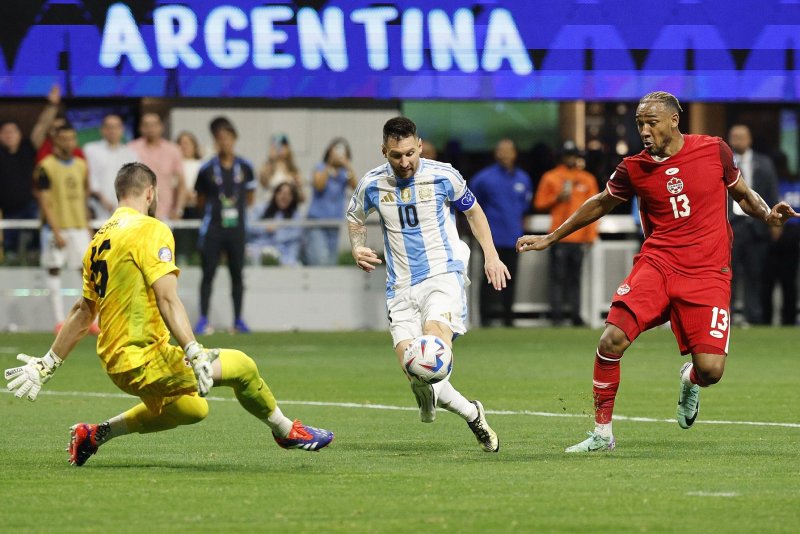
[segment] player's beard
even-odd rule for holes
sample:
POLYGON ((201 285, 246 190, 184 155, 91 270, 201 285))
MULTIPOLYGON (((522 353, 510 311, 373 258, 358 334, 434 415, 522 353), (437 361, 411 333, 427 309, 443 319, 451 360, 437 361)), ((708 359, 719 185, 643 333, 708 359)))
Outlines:
POLYGON ((147 209, 147 215, 153 217, 157 216, 156 215, 157 205, 157 199, 154 198, 152 202, 150 204, 147 209))
POLYGON ((408 179, 414 176, 416 170, 412 164, 411 170, 405 170, 399 167, 396 167, 392 165, 392 169, 397 177, 405 179, 408 179))
POLYGON ((654 143, 647 149, 648 153, 652 156, 662 157, 666 157, 665 151, 667 147, 671 144, 672 140, 671 135, 666 135, 659 144, 654 143))

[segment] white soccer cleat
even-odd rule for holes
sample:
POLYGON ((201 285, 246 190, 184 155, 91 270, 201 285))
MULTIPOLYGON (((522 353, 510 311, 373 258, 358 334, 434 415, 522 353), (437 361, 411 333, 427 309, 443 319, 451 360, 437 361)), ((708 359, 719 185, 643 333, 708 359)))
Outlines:
POLYGON ((565 453, 581 453, 603 451, 612 451, 615 447, 615 440, 613 436, 605 437, 596 432, 588 432, 589 437, 586 439, 576 444, 565 449, 565 453))
MULTIPOLYGON (((696 384, 685 385, 681 379, 679 396, 676 416, 679 426, 684 429, 689 429, 694 423, 699 412, 699 401, 700 387, 696 384)), ((688 366, 692 365, 689 361, 681 367, 680 376, 682 377, 688 366)))
POLYGON ((415 378, 411 378, 410 385, 419 407, 420 419, 423 423, 431 423, 435 421, 436 415, 436 400, 435 393, 432 386, 415 378))

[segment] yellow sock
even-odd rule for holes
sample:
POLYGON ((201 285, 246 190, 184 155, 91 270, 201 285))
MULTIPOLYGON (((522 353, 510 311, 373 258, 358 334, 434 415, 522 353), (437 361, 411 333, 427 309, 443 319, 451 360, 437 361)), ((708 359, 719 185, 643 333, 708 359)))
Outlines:
POLYGON ((182 395, 172 402, 164 406, 160 414, 156 414, 148 409, 142 402, 122 414, 129 433, 149 433, 172 429, 182 425, 194 424, 204 419, 208 413, 208 402, 197 395, 182 395))
POLYGON ((259 419, 266 422, 277 408, 277 403, 270 389, 260 376, 255 362, 243 352, 235 350, 222 349, 219 358, 221 365, 221 385, 232 388, 239 403, 249 412, 259 419))

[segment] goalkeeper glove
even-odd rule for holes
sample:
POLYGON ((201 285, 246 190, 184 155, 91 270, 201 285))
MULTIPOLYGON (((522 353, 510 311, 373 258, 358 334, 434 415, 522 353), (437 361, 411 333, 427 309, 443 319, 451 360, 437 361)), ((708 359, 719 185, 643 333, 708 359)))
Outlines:
POLYGON ((34 357, 24 354, 18 354, 16 359, 25 362, 24 366, 6 369, 3 375, 8 382, 7 387, 9 391, 15 391, 15 397, 20 398, 26 395, 30 401, 35 401, 43 384, 50 380, 56 370, 63 362, 51 349, 43 358, 34 357))
POLYGON ((219 349, 206 349, 196 341, 191 341, 184 349, 187 360, 192 367, 197 379, 198 385, 198 391, 201 397, 207 396, 213 384, 212 371, 211 363, 219 356, 219 349))

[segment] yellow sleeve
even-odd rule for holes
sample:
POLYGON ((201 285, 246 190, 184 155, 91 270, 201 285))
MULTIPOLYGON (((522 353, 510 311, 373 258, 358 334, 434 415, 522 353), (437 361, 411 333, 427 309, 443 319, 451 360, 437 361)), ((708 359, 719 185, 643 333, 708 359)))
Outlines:
POLYGON ((143 231, 136 248, 134 259, 137 265, 142 272, 148 286, 152 286, 154 282, 166 274, 173 273, 178 275, 180 271, 175 263, 174 252, 175 248, 173 235, 170 229, 162 222, 153 219, 151 224, 143 231))
POLYGON ((96 302, 98 299, 98 295, 95 289, 95 284, 93 280, 93 274, 91 268, 91 256, 92 246, 90 245, 84 253, 82 265, 83 265, 82 271, 83 291, 82 289, 83 297, 96 302))

